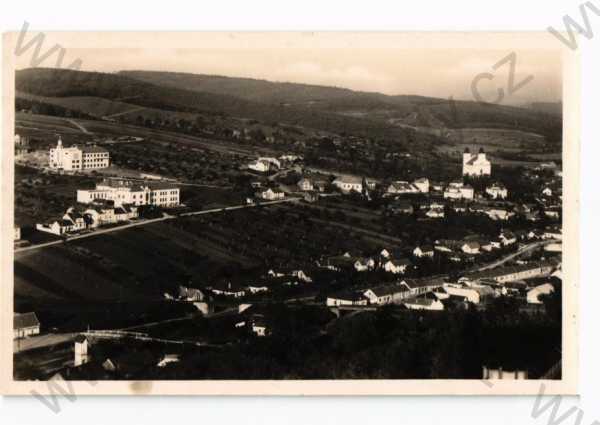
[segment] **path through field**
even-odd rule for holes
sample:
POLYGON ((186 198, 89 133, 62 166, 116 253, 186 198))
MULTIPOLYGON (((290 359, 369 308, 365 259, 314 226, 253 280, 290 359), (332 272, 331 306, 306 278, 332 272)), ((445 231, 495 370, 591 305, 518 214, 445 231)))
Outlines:
MULTIPOLYGON (((59 240, 18 248, 13 251, 17 253, 29 251, 46 247, 56 245, 70 241, 87 238, 99 235, 110 233, 127 229, 177 218, 178 216, 163 214, 163 217, 152 219, 138 221, 126 224, 120 226, 97 230, 87 233, 78 235, 70 236, 66 240, 59 240)), ((180 217, 219 213, 225 211, 230 211, 249 208, 254 208, 260 206, 267 206, 290 202, 298 202, 300 198, 290 198, 280 200, 249 204, 243 204, 220 208, 190 212, 181 214, 180 217)))
POLYGON ((146 107, 138 107, 133 109, 132 109, 117 113, 109 115, 102 117, 105 119, 111 119, 120 116, 135 112, 147 109, 146 107))
POLYGON ((83 133, 88 134, 92 134, 92 133, 88 131, 85 127, 76 121, 71 119, 67 119, 65 120, 74 125, 82 131, 83 133))

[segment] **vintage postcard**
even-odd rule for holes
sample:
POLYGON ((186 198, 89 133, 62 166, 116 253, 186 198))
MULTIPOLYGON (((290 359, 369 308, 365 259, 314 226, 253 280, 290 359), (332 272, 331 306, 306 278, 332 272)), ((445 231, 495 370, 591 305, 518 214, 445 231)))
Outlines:
POLYGON ((578 365, 579 67, 577 55, 556 37, 538 33, 40 33, 25 29, 3 37, 2 252, 2 394, 203 394, 286 395, 577 394, 578 365))

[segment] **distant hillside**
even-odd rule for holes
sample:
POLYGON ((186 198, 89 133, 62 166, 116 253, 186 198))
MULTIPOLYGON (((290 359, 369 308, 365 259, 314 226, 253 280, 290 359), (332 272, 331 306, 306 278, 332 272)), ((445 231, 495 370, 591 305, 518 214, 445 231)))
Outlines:
POLYGON ((562 116, 562 109, 563 107, 562 102, 535 102, 530 105, 531 109, 546 113, 551 114, 558 116, 562 116))
POLYGON ((264 80, 184 73, 144 71, 122 71, 118 74, 138 80, 158 85, 209 93, 233 96, 256 102, 267 103, 309 106, 328 106, 334 104, 343 105, 346 101, 348 105, 375 107, 393 107, 412 104, 421 101, 428 101, 437 99, 414 96, 388 96, 378 93, 359 92, 343 88, 283 82, 272 82, 264 80))
POLYGON ((125 103, 159 109, 194 113, 225 114, 230 116, 254 119, 267 123, 282 123, 338 133, 349 133, 366 136, 404 139, 407 131, 384 122, 363 118, 346 117, 336 114, 299 107, 278 105, 251 101, 240 97, 206 92, 188 90, 151 83, 130 78, 125 75, 43 68, 36 68, 16 71, 16 91, 46 97, 78 98, 85 97, 102 98, 125 103))
POLYGON ((390 96, 379 93, 358 92, 342 88, 303 84, 272 82, 263 80, 183 73, 144 71, 121 71, 120 74, 137 80, 165 87, 232 96, 254 102, 275 105, 294 105, 352 116, 356 118, 366 118, 388 122, 395 120, 402 121, 413 114, 418 125, 434 127, 444 126, 452 128, 463 127, 483 127, 516 129, 535 132, 545 135, 561 133, 561 118, 533 110, 514 107, 466 101, 455 101, 452 106, 449 100, 417 96, 390 96))
POLYGON ((41 68, 18 71, 16 75, 16 92, 51 98, 60 106, 96 116, 102 99, 130 106, 192 114, 208 114, 253 119, 268 124, 280 123, 340 134, 350 134, 401 141, 433 141, 429 128, 500 128, 525 131, 543 135, 550 144, 560 144, 562 137, 562 120, 560 116, 529 109, 465 101, 454 101, 416 96, 390 96, 378 93, 358 92, 342 88, 290 83, 278 83, 261 80, 165 72, 137 71, 124 71, 114 74, 41 68), (415 140, 414 131, 420 132, 415 140))

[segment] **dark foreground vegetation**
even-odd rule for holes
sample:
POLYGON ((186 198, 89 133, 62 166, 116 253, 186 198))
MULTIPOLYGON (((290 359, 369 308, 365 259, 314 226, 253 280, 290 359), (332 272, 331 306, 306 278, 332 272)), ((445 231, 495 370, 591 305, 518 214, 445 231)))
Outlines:
POLYGON ((158 379, 162 380, 221 379, 481 379, 483 366, 508 370, 527 370, 530 378, 539 378, 560 360, 561 340, 560 312, 551 308, 560 299, 558 295, 552 299, 546 299, 546 313, 519 314, 517 303, 501 297, 483 312, 474 309, 421 313, 390 307, 341 318, 337 318, 325 308, 313 306, 295 306, 273 305, 262 309, 271 327, 271 335, 257 338, 246 331, 234 328, 235 318, 219 319, 198 319, 177 325, 179 330, 186 328, 202 335, 201 339, 213 342, 211 346, 203 347, 128 343, 128 350, 122 350, 122 343, 101 342, 92 346, 93 363, 72 372, 70 379, 99 378, 94 366, 108 358, 118 366, 116 371, 100 371, 108 379, 158 379), (179 361, 162 368, 154 367, 166 353, 179 355, 179 361))

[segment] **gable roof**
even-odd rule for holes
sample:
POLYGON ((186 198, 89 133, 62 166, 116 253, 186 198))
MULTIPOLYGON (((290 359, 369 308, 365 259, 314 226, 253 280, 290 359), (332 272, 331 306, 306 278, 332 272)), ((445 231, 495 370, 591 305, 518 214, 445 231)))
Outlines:
POLYGON ((148 183, 147 186, 150 190, 177 190, 179 189, 175 184, 166 182, 156 182, 152 183, 148 183))
POLYGON ((415 191, 416 189, 412 184, 406 181, 395 181, 390 184, 390 187, 398 191, 415 191))
POLYGON ((352 184, 362 184, 363 179, 361 177, 351 176, 344 175, 335 179, 335 181, 343 183, 352 184))
POLYGON ((22 313, 24 314, 14 313, 14 321, 13 328, 14 330, 32 327, 39 326, 40 324, 39 320, 34 312, 22 313))
POLYGON ((415 305, 430 306, 436 302, 436 299, 424 298, 414 298, 405 301, 404 304, 415 305))
POLYGON ((98 146, 83 146, 79 149, 84 153, 108 153, 108 150, 98 146))
POLYGON ((80 334, 74 339, 74 342, 78 343, 82 343, 86 341, 87 341, 86 335, 80 334))
POLYGON ((419 249, 423 252, 432 252, 434 249, 433 245, 427 244, 425 245, 418 245, 414 250, 419 249))
POLYGON ((364 299, 366 299, 365 298, 363 294, 359 292, 349 291, 342 291, 328 296, 328 298, 336 299, 340 300, 349 301, 360 301, 364 299))
POLYGON ((431 277, 419 279, 404 279, 402 282, 410 288, 414 288, 430 286, 442 286, 445 279, 442 275, 442 277, 431 277))
POLYGON ((367 289, 371 291, 378 297, 380 297, 388 295, 392 295, 396 293, 405 292, 409 289, 406 286, 402 284, 403 282, 399 284, 393 284, 381 285, 367 289))

